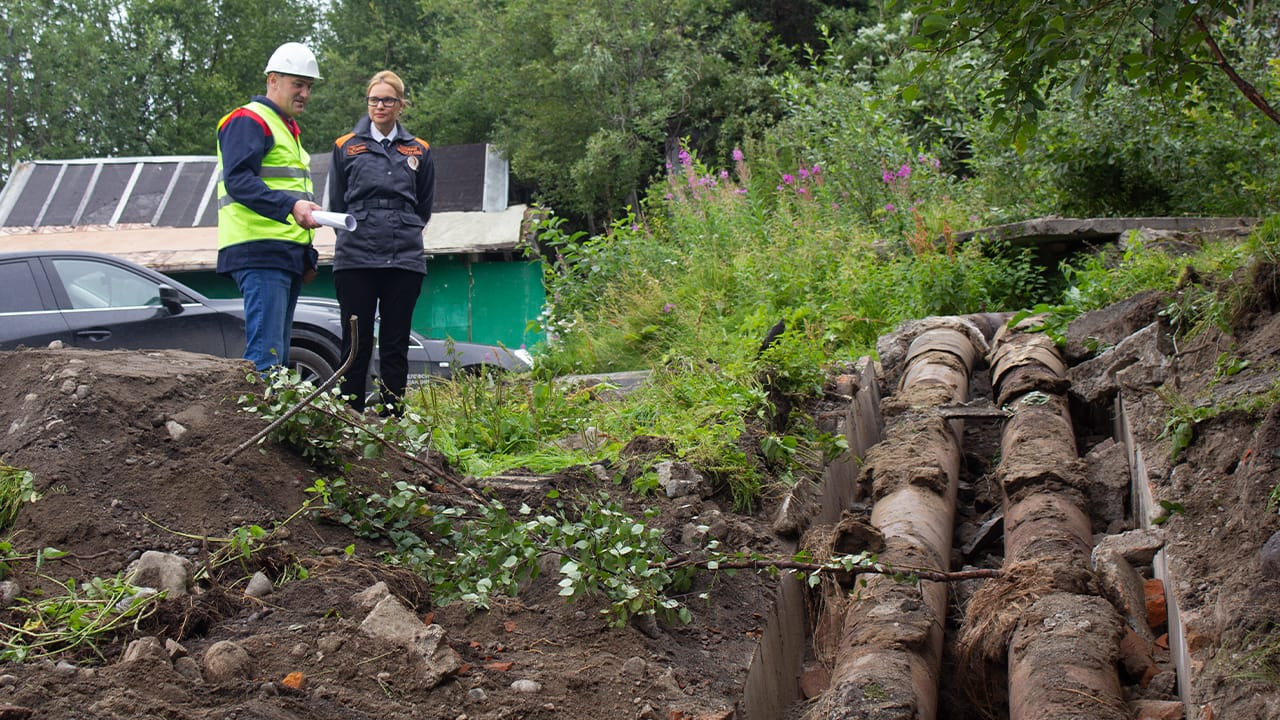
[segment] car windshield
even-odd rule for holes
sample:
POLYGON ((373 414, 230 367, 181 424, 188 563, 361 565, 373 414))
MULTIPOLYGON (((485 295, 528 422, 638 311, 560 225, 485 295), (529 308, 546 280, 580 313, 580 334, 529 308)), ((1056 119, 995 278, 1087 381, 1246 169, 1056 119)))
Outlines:
POLYGON ((73 309, 90 309, 136 307, 158 305, 160 301, 158 285, 151 280, 114 265, 93 260, 77 259, 54 259, 53 263, 73 309))

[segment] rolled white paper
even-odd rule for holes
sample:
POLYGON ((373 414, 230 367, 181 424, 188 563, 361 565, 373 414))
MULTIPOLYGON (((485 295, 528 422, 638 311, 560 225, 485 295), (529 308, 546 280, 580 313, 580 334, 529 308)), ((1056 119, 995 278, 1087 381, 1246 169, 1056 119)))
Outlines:
POLYGON ((350 214, 322 211, 314 211, 313 216, 321 225, 338 229, 344 229, 348 231, 353 231, 357 228, 357 223, 354 217, 350 214))

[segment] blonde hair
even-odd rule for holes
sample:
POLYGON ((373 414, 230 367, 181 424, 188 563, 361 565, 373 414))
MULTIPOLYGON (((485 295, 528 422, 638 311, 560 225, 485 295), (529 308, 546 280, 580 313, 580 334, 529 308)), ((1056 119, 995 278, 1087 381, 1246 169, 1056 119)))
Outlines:
POLYGON ((375 73, 368 83, 366 89, 366 96, 370 92, 375 85, 384 83, 392 86, 397 95, 406 106, 408 103, 405 94, 405 88, 404 83, 400 77, 394 72, 389 70, 384 70, 375 73))

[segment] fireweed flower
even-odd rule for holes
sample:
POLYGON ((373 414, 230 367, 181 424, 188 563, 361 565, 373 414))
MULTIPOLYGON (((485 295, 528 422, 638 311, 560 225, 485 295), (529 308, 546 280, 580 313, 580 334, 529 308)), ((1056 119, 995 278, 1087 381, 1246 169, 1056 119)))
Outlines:
POLYGON ((783 174, 782 179, 784 184, 790 184, 795 181, 795 177, 790 174, 783 174))
POLYGON ((882 179, 885 184, 890 184, 894 181, 895 177, 894 173, 889 170, 885 170, 882 175, 882 179))
POLYGON ((735 147, 732 151, 732 159, 736 162, 742 162, 744 159, 744 154, 739 148, 735 147))
POLYGON ((893 203, 887 203, 884 207, 885 211, 889 213, 895 213, 896 209, 893 203))
POLYGON ((722 169, 719 173, 719 177, 722 179, 728 179, 729 177, 729 172, 726 170, 722 169))
POLYGON ((676 306, 672 303, 666 303, 662 308, 662 314, 669 314, 674 311, 676 306))
POLYGON ((909 164, 904 163, 897 172, 897 176, 903 178, 909 177, 911 174, 911 169, 909 164))
POLYGON ((678 158, 681 165, 687 168, 692 165, 691 154, 685 149, 681 149, 678 154, 678 158))
POLYGON ((799 177, 806 180, 809 176, 809 172, 807 168, 801 167, 798 172, 799 177))

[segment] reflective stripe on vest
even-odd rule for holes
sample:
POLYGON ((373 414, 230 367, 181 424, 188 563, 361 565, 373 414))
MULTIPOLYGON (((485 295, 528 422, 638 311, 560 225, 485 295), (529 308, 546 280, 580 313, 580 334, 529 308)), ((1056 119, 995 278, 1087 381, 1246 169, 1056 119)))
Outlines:
MULTIPOLYGON (((283 192, 292 197, 314 201, 314 192, 309 170, 310 157, 276 111, 261 103, 251 102, 241 108, 253 113, 263 120, 273 135, 273 146, 264 156, 258 176, 269 188, 283 192)), ((223 164, 221 148, 219 143, 217 168, 218 226, 218 249, 246 242, 265 239, 281 240, 307 244, 312 243, 313 231, 298 226, 291 216, 285 224, 261 215, 227 195, 223 177, 223 164)), ((219 128, 227 120, 227 115, 219 123, 219 128)))

